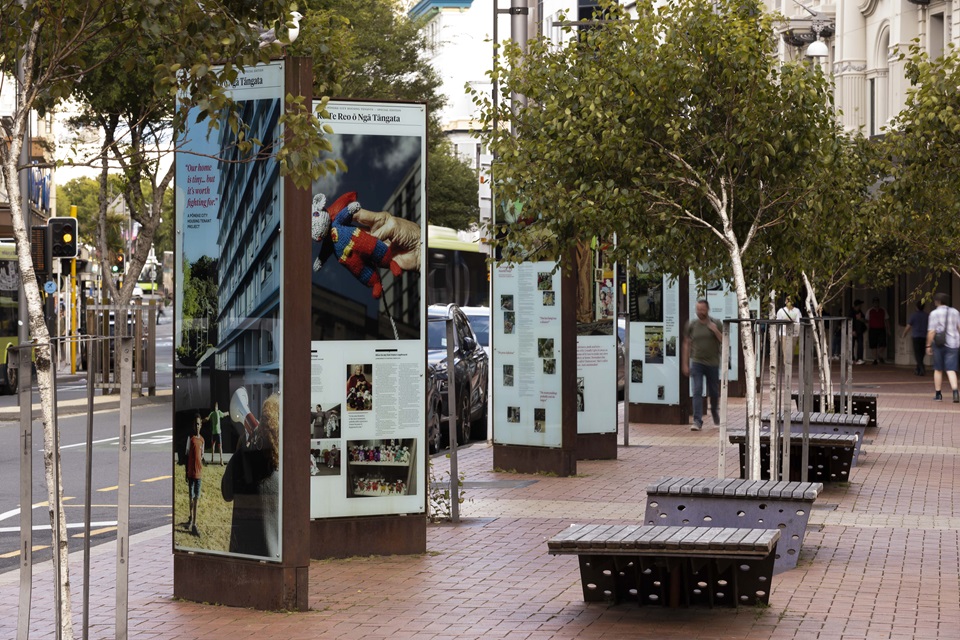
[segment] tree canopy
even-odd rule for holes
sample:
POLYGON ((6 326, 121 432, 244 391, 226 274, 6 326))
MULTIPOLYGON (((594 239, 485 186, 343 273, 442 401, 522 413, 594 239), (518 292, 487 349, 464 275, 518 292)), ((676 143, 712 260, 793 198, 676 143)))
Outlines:
POLYGON ((882 173, 884 177, 879 190, 880 213, 891 219, 890 243, 897 249, 888 254, 888 263, 892 269, 913 271, 920 265, 930 268, 931 278, 942 272, 951 272, 960 278, 960 193, 957 188, 960 171, 960 61, 960 50, 951 42, 943 56, 933 59, 915 42, 906 56, 906 72, 913 85, 908 92, 905 106, 888 127, 880 144, 883 156, 882 173))
MULTIPOLYGON (((495 169, 499 199, 523 202, 523 210, 537 217, 534 224, 549 229, 553 244, 569 246, 585 233, 620 238, 618 253, 629 261, 653 254, 665 269, 682 274, 689 265, 706 277, 732 277, 727 249, 734 248, 754 267, 771 266, 769 247, 775 246, 783 225, 792 223, 818 192, 818 181, 842 143, 823 75, 804 64, 781 65, 776 56, 773 21, 753 0, 725 0, 704 11, 701 3, 686 1, 659 7, 639 6, 635 20, 618 20, 585 30, 559 47, 544 41, 532 43, 525 58, 514 48, 507 46, 504 67, 495 71, 503 96, 515 91, 530 101, 513 116, 506 104, 495 114, 490 103, 477 93, 489 134, 489 144, 498 157, 495 169), (511 135, 505 123, 513 125, 517 135, 511 135), (502 126, 492 128, 494 115, 502 126)), ((529 233, 507 239, 510 246, 522 248, 529 233)), ((608 6, 606 16, 625 18, 617 6, 608 6)))
MULTIPOLYGON (((606 21, 581 30, 560 45, 542 40, 531 42, 525 55, 515 46, 504 46, 504 63, 492 72, 502 95, 519 94, 528 99, 526 105, 506 104, 495 110, 485 95, 473 94, 482 112, 489 146, 497 158, 494 168, 498 200, 522 203, 521 221, 497 226, 506 260, 519 259, 537 248, 557 257, 572 249, 579 238, 594 236, 619 239, 612 258, 626 265, 652 261, 668 273, 683 274, 690 267, 700 279, 724 278, 736 288, 739 318, 749 318, 749 297, 775 284, 778 260, 795 258, 795 246, 784 243, 784 230, 806 224, 803 214, 823 207, 822 179, 849 142, 835 120, 828 84, 818 67, 800 63, 783 63, 778 59, 773 16, 756 0, 721 0, 707 4, 693 0, 680 0, 662 5, 638 3, 633 17, 615 3, 601 3, 606 21)), ((754 367, 752 328, 747 322, 740 325, 745 368, 754 367)), ((751 428, 758 428, 755 380, 747 376, 747 410, 751 428)), ((751 462, 751 478, 759 474, 759 458, 751 462)))

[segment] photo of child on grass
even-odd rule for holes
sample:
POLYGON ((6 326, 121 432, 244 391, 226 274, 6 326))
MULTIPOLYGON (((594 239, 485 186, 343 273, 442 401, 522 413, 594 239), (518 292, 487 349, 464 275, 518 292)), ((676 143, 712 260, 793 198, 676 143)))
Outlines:
POLYGON ((246 390, 242 386, 235 392, 229 419, 224 418, 224 428, 235 428, 239 433, 239 440, 234 451, 225 453, 227 466, 203 464, 203 455, 206 444, 199 434, 202 416, 196 413, 195 432, 187 446, 185 482, 174 482, 175 548, 234 553, 276 560, 279 556, 279 426, 280 414, 279 395, 275 393, 264 400, 259 419, 250 411, 246 390), (191 458, 200 468, 199 474, 191 465, 191 458), (192 482, 191 476, 196 476, 199 482, 192 482))

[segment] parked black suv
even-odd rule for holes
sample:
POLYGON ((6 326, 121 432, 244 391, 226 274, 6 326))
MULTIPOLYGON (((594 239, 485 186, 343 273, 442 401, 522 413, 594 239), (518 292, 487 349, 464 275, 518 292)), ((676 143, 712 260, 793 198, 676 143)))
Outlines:
MULTIPOLYGON (((486 438, 485 424, 479 424, 487 416, 489 359, 487 353, 479 343, 467 317, 456 304, 445 305, 431 305, 428 310, 428 363, 435 367, 441 399, 443 418, 449 415, 447 391, 448 373, 446 333, 446 323, 441 319, 452 318, 453 322, 454 378, 456 386, 456 408, 458 444, 468 443, 471 438, 486 438)), ((440 430, 443 437, 447 432, 444 422, 440 430)))

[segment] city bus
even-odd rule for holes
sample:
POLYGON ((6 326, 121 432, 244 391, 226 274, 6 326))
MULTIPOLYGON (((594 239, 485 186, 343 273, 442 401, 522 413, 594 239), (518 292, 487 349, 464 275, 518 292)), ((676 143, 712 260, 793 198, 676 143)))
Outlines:
POLYGON ((487 255, 481 251, 480 241, 463 241, 453 229, 432 225, 428 225, 427 249, 428 253, 427 297, 428 305, 454 303, 460 306, 489 306, 489 284, 487 255))

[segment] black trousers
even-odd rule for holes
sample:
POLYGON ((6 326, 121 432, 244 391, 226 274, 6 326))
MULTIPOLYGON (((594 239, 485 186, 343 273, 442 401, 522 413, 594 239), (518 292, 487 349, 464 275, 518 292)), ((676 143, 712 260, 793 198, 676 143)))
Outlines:
POLYGON ((916 372, 925 372, 924 361, 926 346, 926 336, 922 337, 916 337, 912 338, 913 348, 916 364, 916 372))

